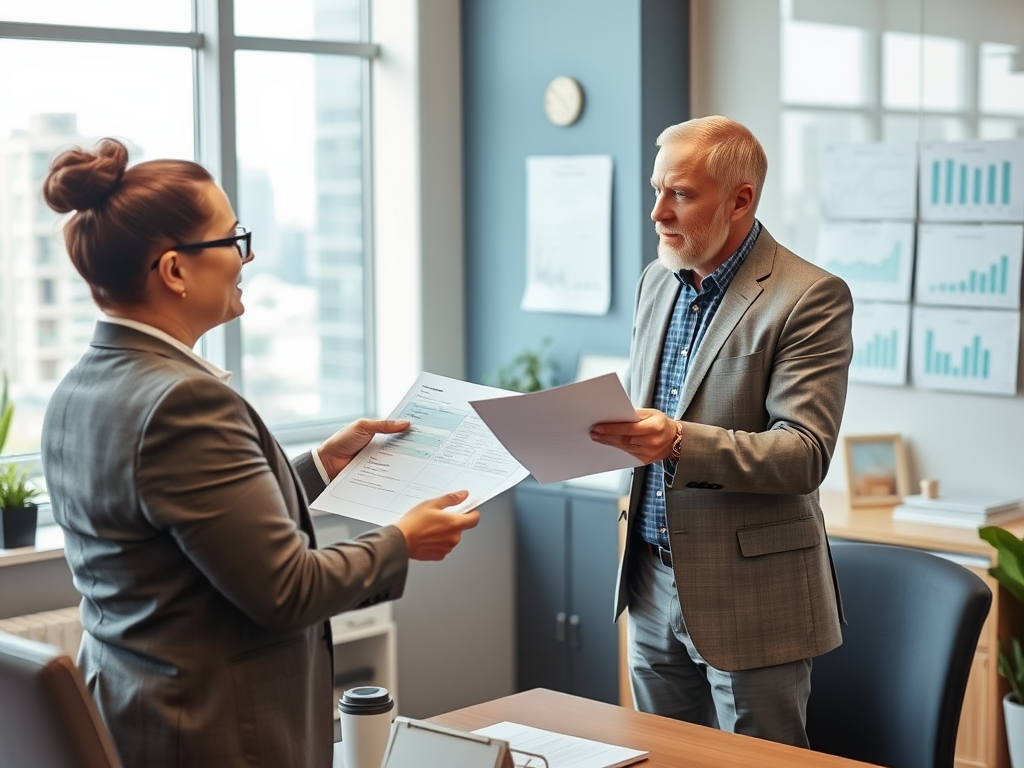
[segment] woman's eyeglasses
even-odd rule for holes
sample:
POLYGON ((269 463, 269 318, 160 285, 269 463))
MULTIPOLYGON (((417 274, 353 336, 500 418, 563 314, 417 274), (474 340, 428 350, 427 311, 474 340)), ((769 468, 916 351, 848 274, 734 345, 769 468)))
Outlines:
MULTIPOLYGON (((239 226, 236 229, 237 234, 231 237, 215 240, 196 243, 175 245, 167 250, 188 251, 198 251, 209 248, 222 247, 233 245, 238 251, 243 262, 247 260, 251 253, 251 240, 252 232, 245 227, 239 226)), ((157 258, 150 267, 151 272, 157 268, 161 258, 157 258)))

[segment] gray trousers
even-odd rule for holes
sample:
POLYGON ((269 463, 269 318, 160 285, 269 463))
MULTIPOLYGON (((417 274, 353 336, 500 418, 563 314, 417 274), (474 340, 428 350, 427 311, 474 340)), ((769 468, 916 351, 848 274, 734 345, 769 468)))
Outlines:
POLYGON ((681 612, 672 569, 644 549, 640 548, 635 567, 632 572, 628 616, 628 657, 632 693, 638 710, 724 730, 806 748, 808 744, 805 730, 807 701, 810 690, 811 659, 806 659, 776 666, 731 672, 721 671, 709 665, 694 648, 681 612))

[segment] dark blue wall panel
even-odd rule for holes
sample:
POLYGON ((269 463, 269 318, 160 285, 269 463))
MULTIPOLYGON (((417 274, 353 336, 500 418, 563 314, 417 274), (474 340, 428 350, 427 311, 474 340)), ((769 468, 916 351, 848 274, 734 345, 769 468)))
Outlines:
POLYGON ((536 348, 549 335, 562 382, 572 379, 579 353, 628 354, 633 291, 643 265, 654 257, 644 201, 649 198, 650 150, 659 129, 670 122, 686 119, 686 62, 687 1, 673 0, 463 0, 463 8, 467 349, 468 378, 479 382, 525 348, 536 348), (605 154, 613 156, 612 295, 610 313, 600 317, 521 311, 519 305, 525 285, 526 159, 530 155, 605 154), (548 123, 543 111, 543 91, 550 78, 564 74, 579 80, 586 93, 584 114, 576 124, 563 128, 548 123), (662 28, 678 29, 678 45, 643 52, 643 40, 662 28), (650 127, 652 114, 657 120, 657 130, 650 127))

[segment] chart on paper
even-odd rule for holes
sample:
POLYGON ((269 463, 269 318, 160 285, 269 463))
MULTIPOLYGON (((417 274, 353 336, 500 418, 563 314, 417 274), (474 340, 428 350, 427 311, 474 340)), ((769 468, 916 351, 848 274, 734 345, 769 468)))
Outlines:
POLYGON ((336 477, 313 503, 312 508, 383 525, 391 523, 418 503, 457 490, 468 490, 470 495, 455 511, 464 511, 475 507, 525 478, 528 473, 501 445, 469 404, 469 399, 477 400, 510 395, 508 391, 423 373, 388 418, 411 421, 410 429, 398 434, 377 437, 336 477))

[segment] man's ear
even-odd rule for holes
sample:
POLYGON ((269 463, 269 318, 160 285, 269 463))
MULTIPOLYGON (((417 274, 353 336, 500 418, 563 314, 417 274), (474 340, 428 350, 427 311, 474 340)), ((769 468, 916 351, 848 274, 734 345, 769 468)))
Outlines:
POLYGON ((739 186, 734 194, 733 207, 733 212, 730 218, 734 221, 741 219, 747 215, 752 211, 754 200, 754 190, 752 185, 748 183, 744 183, 739 186))

